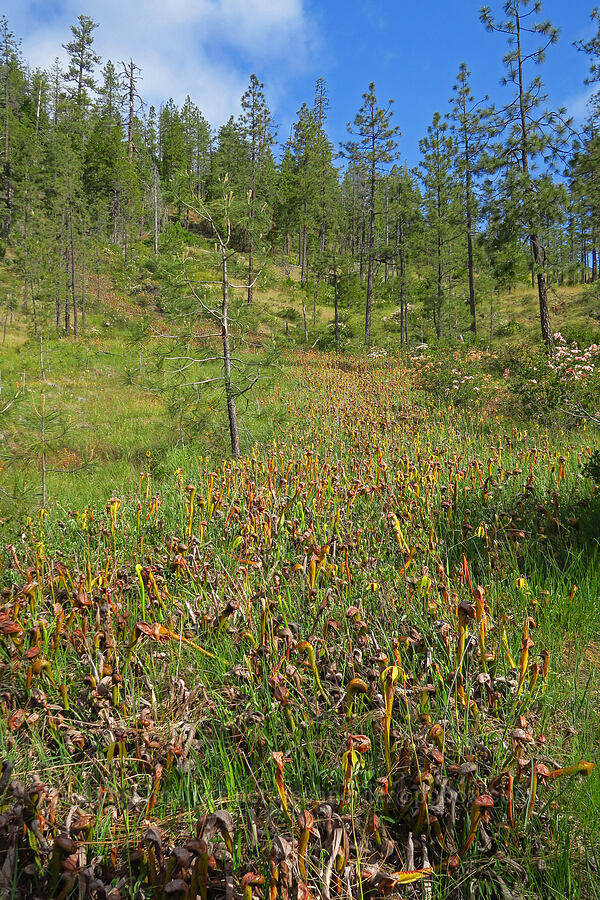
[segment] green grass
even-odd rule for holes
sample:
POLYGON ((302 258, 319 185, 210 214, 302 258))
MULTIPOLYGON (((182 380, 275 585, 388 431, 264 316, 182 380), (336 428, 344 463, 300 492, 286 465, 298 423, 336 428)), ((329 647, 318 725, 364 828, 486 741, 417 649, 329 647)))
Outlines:
MULTIPOLYGON (((317 815, 323 849, 311 842, 308 880, 318 884, 320 854, 327 861, 324 801, 346 816, 353 874, 383 864, 371 839, 362 837, 369 815, 376 810, 397 847, 386 871, 405 868, 407 833, 416 826, 419 773, 430 767, 436 785, 444 775, 458 789, 456 822, 440 814, 447 841, 460 849, 468 830, 470 803, 507 767, 515 767, 510 734, 516 726, 547 739, 518 753, 553 768, 597 757, 597 670, 590 660, 597 632, 598 548, 589 484, 579 479, 580 460, 590 436, 583 431, 549 437, 532 426, 526 434, 446 406, 426 405, 407 385, 407 371, 396 362, 354 364, 313 356, 287 371, 292 397, 272 396, 290 423, 281 438, 233 466, 181 455, 182 475, 165 475, 156 507, 154 485, 125 484, 113 526, 103 507, 61 519, 58 510, 29 524, 16 552, 21 565, 30 567, 37 585, 17 616, 26 627, 21 646, 5 643, 4 668, 12 687, 3 722, 18 708, 41 716, 16 730, 0 725, 2 746, 26 784, 37 770, 59 790, 61 810, 75 802, 92 820, 78 836, 92 855, 115 843, 121 853, 114 877, 131 868, 128 859, 149 821, 159 823, 168 844, 193 833, 201 812, 225 808, 235 817, 233 869, 239 878, 246 866, 269 875, 268 853, 277 834, 293 839, 275 788, 274 750, 285 753, 284 782, 294 821, 304 807, 317 815), (518 666, 523 623, 532 615, 535 641, 523 689, 503 689, 491 707, 476 680, 482 666, 474 627, 462 667, 456 660, 457 602, 471 599, 462 557, 486 593, 495 679, 513 677, 500 640, 502 624, 518 666), (406 679, 406 695, 397 687, 392 717, 393 780, 391 803, 385 804, 376 780, 385 774, 376 660, 380 651, 393 661, 396 638, 406 679), (366 735, 372 743, 342 809, 346 732, 366 735), (51 664, 54 683, 41 672, 32 682, 45 698, 27 691, 22 651, 34 644, 51 664), (531 667, 542 649, 550 653, 552 677, 529 692, 531 667), (298 640, 313 640, 326 701, 297 648, 298 640), (566 459, 560 494, 566 503, 549 526, 543 509, 554 500, 559 455, 566 459), (425 765, 433 745, 428 735, 435 722, 444 724, 444 761, 425 765), (372 686, 348 718, 347 684, 356 676, 372 686), (142 636, 132 649, 133 626, 141 620, 170 630, 159 641, 142 636), (452 770, 474 754, 479 772, 468 785, 452 770), (149 566, 159 579, 161 600, 149 579, 142 590, 135 566, 149 566), (198 488, 190 537, 187 482, 198 488), (406 548, 399 547, 388 516, 397 514, 406 548), (529 471, 535 476, 534 496, 521 504, 529 471), (259 846, 253 842, 249 809, 258 821, 259 846), (482 483, 490 459, 497 486, 482 483), (455 694, 461 667, 466 701, 455 694), (421 687, 430 681, 435 691, 426 702, 421 687), (57 687, 68 686, 68 711, 57 687), (579 511, 579 531, 566 520, 579 511), (104 665, 106 689, 96 688, 104 665), (186 569, 176 562, 179 541, 186 569), (114 693, 113 672, 122 678, 114 693)), ((500 791, 487 829, 494 852, 514 860, 514 866, 491 863, 490 850, 477 839, 452 877, 445 872, 448 855, 429 838, 430 860, 443 868, 432 879, 433 896, 466 896, 474 884, 482 896, 496 896, 499 874, 509 886, 523 880, 514 873, 527 871, 527 896, 589 896, 590 864, 597 849, 598 775, 577 784, 572 778, 541 787, 530 813, 530 778, 526 773, 515 787, 515 825, 506 830, 506 796, 500 791)), ((4 557, 4 586, 24 581, 4 557)), ((418 838, 415 865, 423 863, 418 838)))
MULTIPOLYGON (((10 838, 19 845, 19 866, 13 872, 21 897, 51 888, 47 856, 30 824, 36 813, 49 843, 71 823, 71 834, 106 885, 124 879, 124 896, 158 897, 145 830, 159 826, 167 854, 155 877, 164 883, 175 873, 168 852, 199 831, 205 813, 226 808, 235 818, 231 853, 217 836, 209 841, 215 860, 208 895, 252 869, 274 885, 273 851, 279 835, 297 848, 299 814, 310 809, 318 822, 307 855, 307 880, 315 894, 323 883, 335 824, 341 822, 348 837, 350 877, 357 896, 372 889, 375 869, 390 875, 408 866, 408 833, 414 833, 415 866, 423 865, 423 835, 434 871, 430 878, 431 897, 497 897, 503 888, 526 897, 595 897, 600 805, 599 772, 540 784, 532 805, 531 764, 544 763, 550 770, 598 759, 599 543, 600 498, 580 467, 599 440, 596 430, 532 422, 514 410, 499 358, 537 340, 536 299, 526 287, 496 302, 497 355, 486 355, 485 312, 477 345, 447 343, 424 361, 401 356, 391 321, 394 303, 376 302, 373 338, 390 356, 371 361, 360 351, 363 308, 341 309, 354 338, 349 352, 336 357, 306 351, 301 316, 290 317, 290 339, 280 310, 300 308, 300 288, 282 261, 268 266, 253 309, 234 303, 243 359, 260 363, 266 379, 242 412, 244 456, 238 465, 227 461, 226 423, 219 389, 208 389, 186 414, 182 447, 176 409, 166 396, 157 329, 171 333, 185 299, 174 264, 165 254, 157 264, 143 253, 131 270, 116 259, 104 262, 101 307, 90 306, 86 334, 76 341, 45 330, 45 379, 40 376, 39 343, 27 314, 17 309, 0 357, 3 401, 21 395, 0 423, 8 453, 1 475, 1 512, 0 617, 23 630, 0 635, 0 756, 14 762, 16 777, 29 789, 39 774, 49 789, 29 801, 25 828, 18 818, 15 786, 1 800, 0 867, 10 838), (58 415, 59 438, 51 452, 47 512, 39 515, 39 454, 21 463, 15 456, 34 433, 41 394, 58 415), (471 620, 464 659, 458 659, 459 603, 474 603, 466 572, 486 592, 490 683, 485 680, 476 624, 471 620), (377 779, 388 775, 383 736, 383 653, 400 667, 392 708, 390 800, 377 779), (444 778, 457 793, 454 818, 447 805, 439 815, 444 847, 417 814, 430 771, 432 804, 444 778), (448 860, 465 845, 474 797, 493 791, 495 805, 483 829, 456 868, 448 860), (444 393, 456 365, 490 385, 481 397, 462 389, 453 400, 444 393), (371 749, 354 765, 344 793, 349 734, 368 736, 371 749), (506 772, 517 773, 516 756, 525 760, 515 784, 513 827, 507 827, 506 772), (273 752, 285 753, 284 782, 292 823, 281 808, 273 752), (529 617, 532 647, 522 688, 517 687, 522 637, 529 617), (374 812, 394 847, 386 857, 367 828, 374 812), (361 677, 369 687, 348 717, 347 685, 361 677), (542 650, 550 655, 550 677, 530 687, 542 650), (138 322, 143 317, 156 327, 140 353, 138 322), (431 725, 444 727, 443 760, 435 756, 431 725), (320 690, 300 641, 314 644, 320 690), (528 731, 535 741, 515 747, 513 729, 528 731), (475 777, 459 776, 457 766, 476 759, 475 777), (503 627, 517 670, 512 669, 502 641, 503 627), (189 483, 197 488, 191 520, 189 483), (500 326, 524 322, 520 333, 500 326)), ((597 302, 592 289, 564 288, 552 325, 584 335, 597 302)), ((312 325, 312 287, 306 296, 310 344, 323 332, 333 314, 322 296, 312 325)), ((196 276, 208 278, 203 242, 195 242, 196 276)), ((190 883, 199 864, 194 854, 178 873, 190 883)), ((0 269, 9 290, 19 289, 14 269, 0 269)), ((411 313, 411 337, 420 341, 419 309, 411 313)))

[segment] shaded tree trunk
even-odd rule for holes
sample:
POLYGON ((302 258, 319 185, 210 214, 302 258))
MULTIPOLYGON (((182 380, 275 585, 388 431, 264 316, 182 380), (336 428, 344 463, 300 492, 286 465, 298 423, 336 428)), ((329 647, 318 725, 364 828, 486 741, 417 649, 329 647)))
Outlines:
POLYGON ((228 291, 228 280, 227 253, 223 248, 222 253, 222 293, 221 316, 221 332, 223 349, 225 390, 227 407, 231 450, 234 459, 238 459, 240 455, 239 435, 235 397, 232 381, 231 370, 231 356, 228 325, 228 304, 229 300, 228 291))
POLYGON ((70 202, 69 207, 69 219, 70 241, 70 265, 71 287, 71 299, 73 310, 73 326, 74 336, 78 338, 78 312, 76 298, 75 256, 74 233, 72 206, 70 202))
MULTIPOLYGON (((374 158, 371 169, 370 186, 369 209, 369 229, 368 252, 367 289, 366 299, 365 322, 365 343, 370 345, 371 337, 372 301, 373 291, 374 265, 375 231, 375 198, 376 176, 376 168, 374 158)), ((375 138, 374 134, 372 139, 373 155, 373 159, 375 155, 375 138)))

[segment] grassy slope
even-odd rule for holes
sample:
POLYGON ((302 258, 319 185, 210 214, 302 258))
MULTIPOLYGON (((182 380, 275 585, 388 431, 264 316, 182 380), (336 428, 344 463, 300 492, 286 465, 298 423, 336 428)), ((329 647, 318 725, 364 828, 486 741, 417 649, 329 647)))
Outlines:
MULTIPOLYGON (((88 283, 88 328, 84 339, 57 337, 52 327, 46 330, 44 349, 47 384, 40 379, 39 340, 31 332, 31 319, 17 308, 7 329, 0 356, 1 395, 5 402, 25 386, 25 394, 38 401, 42 391, 68 428, 63 449, 53 460, 55 469, 75 467, 83 460, 92 462, 79 477, 66 481, 60 474, 49 476, 49 496, 65 503, 98 502, 115 487, 136 476, 148 449, 167 469, 171 449, 178 445, 178 424, 165 399, 164 390, 170 380, 156 367, 161 343, 149 341, 141 353, 134 326, 141 318, 165 330, 171 327, 168 314, 175 297, 186 295, 177 266, 165 260, 156 268, 152 258, 142 253, 133 268, 124 268, 118 257, 105 260, 98 307, 95 277, 88 283)), ((305 346, 297 268, 284 261, 266 268, 252 312, 247 313, 242 292, 236 292, 241 328, 247 333, 258 359, 305 346), (285 310, 289 310, 289 340, 285 334, 285 310)), ((522 342, 537 343, 537 298, 525 285, 509 295, 494 300, 494 349, 506 350, 522 342)), ((599 301, 591 290, 584 292, 578 287, 562 287, 552 299, 553 326, 571 333, 593 333, 599 301)), ((202 392, 199 422, 185 434, 200 454, 226 452, 225 419, 216 414, 221 405, 214 392, 202 392)), ((331 334, 331 299, 323 285, 313 311, 314 288, 310 287, 306 295, 309 344, 322 343, 323 337, 331 334)), ((375 302, 373 333, 374 343, 393 352, 400 346, 394 303, 375 302)), ((353 334, 348 348, 360 349, 364 314, 360 301, 348 308, 341 305, 340 314, 346 326, 342 334, 353 334)), ((253 403, 244 420, 250 430, 243 435, 246 449, 269 432, 269 423, 258 421, 253 403)), ((20 284, 9 264, 0 269, 4 292, 19 296, 20 284)), ((201 244, 193 253, 199 261, 198 278, 211 278, 209 249, 201 244)), ((479 346, 487 346, 489 334, 489 313, 481 302, 479 346)), ((19 478, 19 487, 40 490, 34 466, 19 478)), ((420 312, 417 308, 410 313, 411 341, 421 341, 420 312)), ((267 377, 286 383, 285 372, 265 367, 267 377)), ((243 268, 240 263, 232 275, 243 282, 243 268)), ((461 303, 453 317, 466 316, 461 303)), ((4 471, 11 492, 11 471, 4 471)), ((463 333, 468 340, 467 322, 463 322, 463 333)))

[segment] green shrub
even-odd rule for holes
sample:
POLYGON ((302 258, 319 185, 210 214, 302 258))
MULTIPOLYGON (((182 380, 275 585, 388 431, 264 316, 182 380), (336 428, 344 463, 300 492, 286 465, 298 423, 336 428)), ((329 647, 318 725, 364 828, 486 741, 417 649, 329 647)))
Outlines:
POLYGON ((592 479, 596 485, 600 485, 600 450, 595 450, 592 454, 590 458, 586 461, 582 467, 582 473, 584 476, 592 479))

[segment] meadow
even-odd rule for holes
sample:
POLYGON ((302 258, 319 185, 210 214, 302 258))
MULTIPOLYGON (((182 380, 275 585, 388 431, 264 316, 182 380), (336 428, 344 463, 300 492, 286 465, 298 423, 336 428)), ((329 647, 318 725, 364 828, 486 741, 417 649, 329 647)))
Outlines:
MULTIPOLYGON (((232 316, 243 357, 262 375, 243 410, 243 456, 230 461, 219 385, 185 396, 161 361, 173 321, 155 302, 153 284, 173 287, 172 270, 145 272, 143 256, 135 273, 109 259, 96 285, 101 303, 90 303, 85 334, 81 340, 35 335, 26 311, 16 308, 7 329, 0 365, 3 404, 0 695, 0 880, 6 897, 310 897, 409 895, 427 897, 597 897, 599 810, 598 752, 599 498, 593 479, 597 427, 557 413, 561 370, 530 378, 541 359, 534 349, 535 299, 526 287, 496 302, 496 339, 405 351, 396 344, 393 303, 381 300, 375 326, 378 346, 367 352, 345 337, 345 352, 323 352, 318 345, 330 333, 327 295, 309 310, 312 350, 297 314, 301 287, 281 266, 265 274, 250 320, 242 297, 232 316), (42 448, 46 503, 40 503, 42 448)), ((560 293, 567 335, 593 333, 595 291, 567 288, 560 293)), ((359 331, 362 311, 350 298, 340 308, 349 335, 359 331)), ((4 291, 18 291, 18 279, 9 263, 2 270, 4 291)), ((201 276, 205 249, 197 245, 195 260, 201 276)), ((201 371, 219 375, 214 361, 201 371)))
POLYGON ((561 29, 542 17, 542 0, 506 0, 480 9, 480 46, 465 22, 458 31, 487 73, 460 62, 447 15, 435 50, 435 17, 428 5, 421 28, 401 28, 390 45, 392 17, 348 8, 318 40, 322 16, 304 28, 301 4, 169 4, 127 29, 125 3, 101 24, 83 13, 68 27, 66 4, 0 17, 3 161, 0 169, 0 900, 600 900, 600 12, 561 12, 571 57, 563 56, 575 122, 537 70, 561 29), (397 118, 373 80, 358 98, 370 46, 384 97, 399 91, 397 118), (275 107, 257 73, 235 103, 231 94, 249 65, 272 80, 275 107), (344 71, 344 93, 317 74, 311 98, 307 77, 321 58, 331 76, 344 71), (418 69, 413 64, 420 32, 428 44, 418 69), (288 105, 297 87, 307 99, 294 115, 288 105), (496 99, 495 52, 506 72, 496 99))
MULTIPOLYGON (((250 404, 245 454, 239 461, 226 460, 217 427, 180 444, 166 400, 128 376, 140 354, 138 343, 124 344, 125 314, 114 309, 92 318, 85 346, 63 339, 51 348, 49 372, 25 378, 62 405, 61 420, 70 421, 52 467, 85 461, 78 473, 49 473, 50 503, 5 507, 1 578, 0 840, 5 849, 0 877, 6 897, 263 897, 413 896, 432 897, 597 897, 599 811, 598 752, 599 496, 585 469, 597 445, 597 429, 512 417, 503 355, 469 346, 443 351, 398 351, 329 353, 283 344, 276 374, 250 404), (86 428, 71 429, 81 408, 86 409, 86 428)), ((23 358, 34 368, 38 347, 16 319, 8 364, 14 382, 23 358)), ((275 329, 271 295, 255 328, 263 355, 275 329)), ((36 456, 10 470, 22 479, 40 479, 36 456)), ((514 336, 507 326, 503 354, 510 354, 514 336)))

